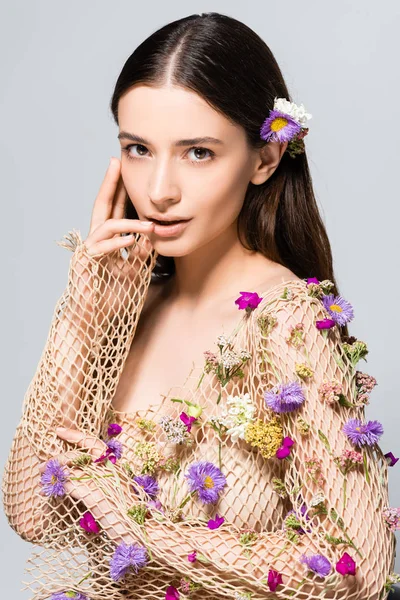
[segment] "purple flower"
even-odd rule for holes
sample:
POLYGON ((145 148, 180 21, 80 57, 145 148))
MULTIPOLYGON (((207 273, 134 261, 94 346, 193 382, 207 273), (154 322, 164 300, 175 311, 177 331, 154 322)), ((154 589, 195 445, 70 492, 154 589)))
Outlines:
POLYGON ((267 406, 274 411, 278 413, 287 413, 299 408, 305 399, 303 390, 299 382, 294 381, 285 384, 281 383, 276 385, 270 390, 269 390, 264 393, 264 399, 267 406))
POLYGON ((164 512, 162 508, 162 503, 158 500, 151 500, 147 502, 146 505, 150 510, 153 508, 154 508, 161 511, 162 512, 164 512))
POLYGON ((339 295, 335 296, 332 294, 327 294, 322 297, 322 302, 325 308, 328 312, 330 316, 338 325, 342 326, 352 320, 354 316, 353 306, 339 295))
POLYGON ((199 498, 204 504, 215 503, 218 499, 218 495, 226 484, 226 478, 220 469, 210 462, 204 461, 199 461, 191 465, 185 475, 190 491, 197 491, 199 498))
POLYGON ((109 424, 107 434, 109 437, 113 437, 118 435, 122 432, 122 428, 119 424, 115 423, 111 423, 113 424, 109 424))
POLYGON ((267 581, 270 591, 274 592, 276 589, 278 585, 282 584, 282 574, 272 569, 270 569, 268 573, 268 577, 267 581))
POLYGON ((336 322, 332 319, 331 319, 325 318, 327 319, 317 320, 316 323, 316 327, 321 330, 324 329, 329 329, 335 326, 336 324, 336 322))
POLYGON ((260 134, 261 138, 267 141, 276 141, 283 142, 290 141, 294 137, 301 132, 302 126, 288 114, 275 109, 269 111, 269 116, 264 121, 260 129, 260 134))
POLYGON ((65 496, 65 483, 67 482, 69 475, 69 470, 56 459, 50 459, 47 463, 46 468, 41 477, 42 488, 45 495, 50 496, 65 496))
POLYGON ((110 562, 110 575, 113 580, 117 581, 125 576, 131 568, 136 574, 139 569, 146 565, 148 560, 147 549, 137 543, 133 543, 132 545, 128 545, 123 542, 117 546, 117 547, 110 562))
POLYGON ((310 277, 312 278, 307 278, 307 285, 311 284, 312 283, 319 284, 319 280, 315 277, 310 277))
POLYGON ((157 482, 155 478, 149 475, 138 475, 133 478, 136 483, 140 485, 149 496, 153 498, 156 496, 159 491, 159 487, 157 482))
POLYGON ((353 444, 360 446, 366 445, 371 446, 376 443, 377 443, 380 437, 383 433, 383 427, 381 423, 377 421, 369 421, 365 423, 358 419, 349 419, 343 426, 342 430, 353 444))
POLYGON ((239 309, 253 310, 258 307, 259 303, 262 301, 262 297, 258 296, 257 292, 240 292, 241 296, 235 300, 235 304, 237 304, 239 309))
POLYGON ((197 552, 195 549, 193 552, 188 554, 187 557, 188 561, 193 563, 196 562, 197 558, 197 552))
POLYGON ((356 564, 352 557, 346 552, 345 552, 336 564, 336 571, 342 575, 356 575, 356 564))
POLYGON ((187 426, 187 431, 189 432, 191 431, 191 427, 193 422, 196 421, 196 417, 190 416, 188 415, 184 412, 182 412, 179 416, 179 417, 183 423, 187 426))
POLYGON ((392 452, 389 452, 384 455, 384 456, 387 460, 388 464, 388 466, 392 467, 393 466, 398 462, 399 458, 395 457, 392 452))
POLYGON ((109 450, 111 450, 111 453, 114 454, 117 459, 121 458, 123 451, 123 444, 119 441, 115 439, 111 438, 113 439, 108 440, 105 442, 109 450))
POLYGON ((225 521, 224 517, 220 516, 217 513, 215 519, 211 519, 209 520, 207 525, 208 527, 209 528, 213 530, 218 528, 225 521))
POLYGON ((291 449, 292 445, 293 447, 294 441, 289 437, 285 437, 283 440, 282 445, 276 452, 276 457, 279 459, 283 459, 290 455, 291 449))
POLYGON ((96 520, 94 518, 90 511, 86 511, 83 515, 82 517, 79 521, 80 526, 87 532, 90 533, 99 533, 100 529, 98 524, 96 520))
POLYGON ((309 556, 303 554, 301 558, 300 557, 300 562, 307 565, 309 569, 317 575, 321 577, 326 577, 330 573, 331 569, 331 564, 328 559, 324 556, 320 554, 316 554, 309 556))
POLYGON ((77 600, 89 600, 87 596, 79 592, 76 592, 72 590, 68 590, 67 592, 59 592, 54 594, 53 593, 49 600, 72 600, 70 599, 77 600))
POLYGON ((179 591, 173 586, 171 585, 167 588, 165 596, 165 600, 179 600, 180 596, 179 591))

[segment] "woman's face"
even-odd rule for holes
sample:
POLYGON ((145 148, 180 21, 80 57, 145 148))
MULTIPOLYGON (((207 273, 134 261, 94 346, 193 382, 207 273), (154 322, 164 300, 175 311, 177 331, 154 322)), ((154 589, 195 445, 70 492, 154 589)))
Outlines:
POLYGON ((248 147, 243 128, 234 124, 211 107, 197 94, 179 87, 164 86, 160 88, 138 85, 126 93, 119 101, 118 114, 121 149, 122 177, 128 194, 141 220, 150 220, 154 217, 166 220, 191 219, 179 232, 171 235, 161 226, 149 234, 152 244, 159 253, 166 256, 184 256, 205 245, 229 229, 233 233, 236 229, 236 220, 243 204, 245 194, 260 154, 248 147), (196 140, 205 137, 214 139, 196 140))

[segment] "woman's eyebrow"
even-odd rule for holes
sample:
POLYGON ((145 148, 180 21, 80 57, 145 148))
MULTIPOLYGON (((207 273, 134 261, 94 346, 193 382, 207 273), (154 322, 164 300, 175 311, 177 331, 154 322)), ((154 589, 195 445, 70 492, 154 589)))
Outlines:
MULTIPOLYGON (((183 146, 200 145, 198 144, 210 143, 223 145, 223 141, 219 139, 209 136, 205 136, 201 137, 191 138, 178 140, 173 143, 173 145, 178 147, 183 146)), ((145 145, 150 145, 151 143, 141 136, 130 133, 122 131, 117 136, 119 140, 125 139, 145 145)))

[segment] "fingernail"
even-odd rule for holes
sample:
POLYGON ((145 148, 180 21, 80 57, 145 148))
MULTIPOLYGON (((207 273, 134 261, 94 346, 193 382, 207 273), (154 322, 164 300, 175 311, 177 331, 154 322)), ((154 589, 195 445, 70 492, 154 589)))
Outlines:
POLYGON ((140 222, 144 225, 151 225, 154 223, 151 221, 142 221, 140 222))
POLYGON ((62 432, 66 431, 67 428, 61 426, 57 426, 59 427, 56 427, 56 431, 62 432))

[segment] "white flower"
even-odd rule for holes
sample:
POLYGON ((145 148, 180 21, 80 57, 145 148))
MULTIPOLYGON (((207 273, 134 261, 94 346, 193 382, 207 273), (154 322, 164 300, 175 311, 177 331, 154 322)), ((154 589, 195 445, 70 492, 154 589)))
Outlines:
POLYGON ((299 106, 292 102, 291 102, 284 98, 279 98, 275 97, 274 102, 274 110, 278 110, 290 116, 303 127, 306 126, 307 120, 311 119, 312 115, 306 112, 304 105, 302 104, 299 106))
POLYGON ((325 501, 325 498, 323 494, 322 493, 318 493, 312 497, 310 501, 310 507, 312 507, 316 506, 321 503, 325 501))
POLYGON ((221 411, 220 420, 227 429, 227 435, 229 435, 234 442, 245 437, 245 431, 248 424, 254 420, 254 414, 255 408, 251 400, 249 393, 245 393, 242 397, 229 395, 226 403, 230 408, 227 410, 226 408, 221 411))

